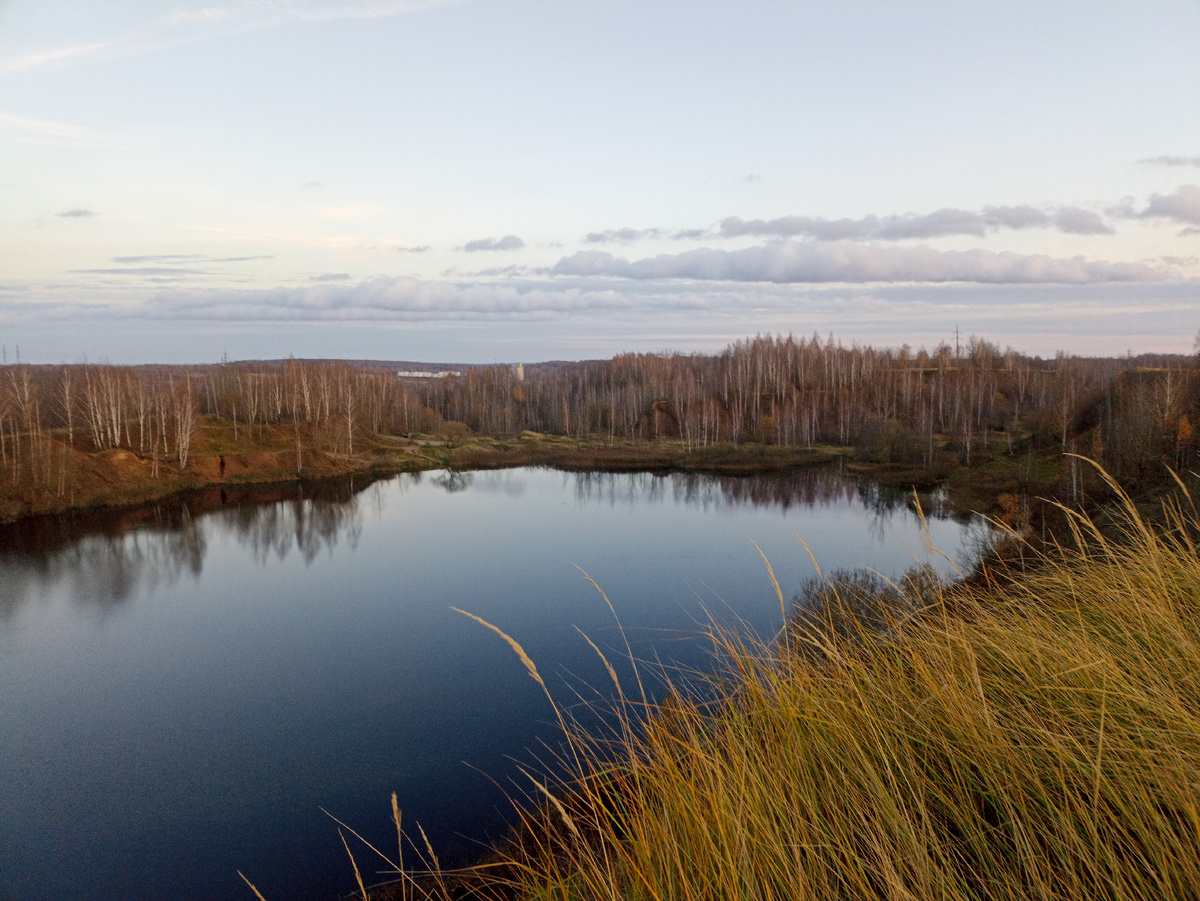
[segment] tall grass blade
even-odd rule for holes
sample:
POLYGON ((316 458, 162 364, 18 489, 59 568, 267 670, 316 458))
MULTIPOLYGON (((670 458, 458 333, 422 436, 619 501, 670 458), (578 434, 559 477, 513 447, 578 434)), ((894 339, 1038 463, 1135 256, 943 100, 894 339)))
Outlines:
POLYGON ((766 555, 757 544, 751 539, 752 544, 759 553, 763 560, 768 572, 769 577, 777 595, 780 607, 782 624, 781 625, 781 632, 786 642, 787 632, 787 624, 788 618, 782 590, 766 555))
POLYGON ((642 682, 636 659, 632 653, 627 635, 613 606, 607 595, 593 579, 579 566, 575 566, 589 583, 599 592, 609 609, 625 644, 627 655, 633 668, 643 706, 648 704, 647 695, 642 682))
POLYGON ((351 827, 330 813, 322 807, 318 808, 341 827, 347 830, 358 839, 378 856, 386 863, 394 869, 400 871, 399 864, 391 860, 351 827))
POLYGON ((348 846, 341 829, 339 829, 339 836, 350 859, 359 888, 362 895, 363 901, 370 901, 360 873, 353 855, 348 846))
POLYGON ((239 869, 236 874, 241 878, 242 878, 251 889, 259 900, 260 901, 267 901, 259 891, 239 869))

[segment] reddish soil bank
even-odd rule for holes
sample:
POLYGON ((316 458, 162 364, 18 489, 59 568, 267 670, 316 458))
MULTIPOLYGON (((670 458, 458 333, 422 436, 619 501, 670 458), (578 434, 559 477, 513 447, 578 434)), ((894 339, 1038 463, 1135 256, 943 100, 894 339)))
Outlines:
POLYGON ((295 450, 257 450, 241 453, 192 455, 184 468, 122 449, 83 453, 56 441, 45 455, 48 462, 0 479, 0 522, 14 521, 28 516, 87 508, 132 506, 187 491, 210 487, 231 489, 239 485, 321 479, 352 474, 422 468, 428 464, 400 451, 385 458, 375 454, 350 456, 304 449, 299 470, 295 450))

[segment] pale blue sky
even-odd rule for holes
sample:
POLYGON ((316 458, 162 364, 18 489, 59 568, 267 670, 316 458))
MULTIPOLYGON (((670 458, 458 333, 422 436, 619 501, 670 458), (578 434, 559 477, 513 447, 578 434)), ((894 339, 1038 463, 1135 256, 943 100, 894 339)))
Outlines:
POLYGON ((1200 9, 1196 0, 989 2, 826 0, 795 2, 277 0, 186 2, 0 0, 0 345, 30 361, 202 361, 230 357, 338 356, 479 362, 608 356, 624 350, 713 350, 744 334, 793 331, 889 345, 951 341, 955 327, 1030 352, 1190 351, 1200 322, 1200 9))

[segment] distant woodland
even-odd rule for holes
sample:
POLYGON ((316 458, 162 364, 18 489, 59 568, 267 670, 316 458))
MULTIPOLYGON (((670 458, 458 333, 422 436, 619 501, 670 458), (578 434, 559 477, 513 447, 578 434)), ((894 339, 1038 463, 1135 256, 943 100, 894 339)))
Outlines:
POLYGON ((420 436, 426 444, 458 446, 479 437, 507 440, 538 432, 612 447, 670 442, 683 448, 848 447, 862 466, 923 468, 970 467, 998 459, 1058 459, 1064 496, 1069 498, 1079 478, 1075 454, 1094 458, 1125 484, 1157 484, 1200 464, 1200 384, 1195 357, 1150 354, 1128 358, 1029 357, 973 337, 961 347, 878 349, 828 339, 761 336, 736 342, 717 354, 623 354, 610 360, 526 365, 520 378, 512 366, 455 367, 462 374, 443 378, 402 378, 382 364, 296 360, 179 366, 15 365, 0 366, 0 493, 7 518, 42 509, 62 509, 97 498, 96 479, 105 483, 102 501, 118 496, 123 471, 143 485, 154 480, 212 484, 249 471, 248 455, 270 453, 270 471, 292 477, 322 474, 395 451, 420 436), (104 470, 97 461, 124 463, 104 470))

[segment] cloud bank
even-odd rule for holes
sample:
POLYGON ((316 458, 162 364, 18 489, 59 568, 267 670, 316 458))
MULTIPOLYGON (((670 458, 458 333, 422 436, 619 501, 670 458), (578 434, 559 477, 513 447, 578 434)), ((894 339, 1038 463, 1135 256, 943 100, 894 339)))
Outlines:
POLYGON ((982 237, 998 229, 1054 228, 1067 233, 1093 235, 1114 233, 1114 229, 1096 213, 1076 207, 1062 207, 1049 210, 1023 205, 1019 206, 989 206, 980 211, 945 208, 926 214, 910 214, 881 217, 872 214, 862 218, 833 220, 803 216, 790 216, 769 220, 756 219, 747 221, 735 216, 727 217, 718 225, 721 237, 801 237, 826 241, 851 240, 878 240, 895 241, 964 235, 982 237))
POLYGON ((1132 282, 1164 280, 1170 274, 1143 263, 1090 261, 1080 257, 1058 259, 1047 256, 992 252, 983 250, 941 251, 926 246, 912 247, 879 246, 843 241, 813 243, 788 240, 734 251, 704 248, 679 254, 664 254, 631 262, 602 251, 580 251, 558 261, 551 271, 558 275, 618 277, 628 279, 687 279, 779 283, 966 282, 1005 284, 1132 282))
POLYGON ((58 362, 84 357, 136 362, 183 361, 211 362, 236 345, 243 356, 392 357, 404 342, 424 348, 427 358, 485 362, 500 359, 587 359, 631 349, 720 349, 734 339, 756 333, 833 334, 840 338, 889 345, 901 340, 930 346, 953 337, 953 325, 1029 352, 1124 353, 1126 349, 1190 351, 1197 315, 1195 299, 1199 282, 1008 285, 977 284, 817 285, 724 282, 642 281, 579 278, 494 284, 422 280, 408 277, 268 289, 149 288, 136 303, 125 290, 95 289, 30 296, 26 286, 0 282, 0 324, 31 360, 58 362))
POLYGON ((70 210, 57 214, 60 218, 92 218, 99 214, 91 210, 79 208, 70 210))
POLYGON ((1116 229, 1097 212, 1073 206, 1043 208, 1030 205, 987 206, 978 211, 944 207, 931 213, 881 216, 873 214, 858 218, 830 219, 799 215, 791 215, 768 220, 729 216, 720 221, 715 229, 688 229, 672 231, 661 228, 638 228, 626 227, 589 232, 582 239, 585 244, 630 244, 645 240, 698 240, 708 238, 799 238, 821 241, 889 241, 922 240, 954 236, 984 237, 996 231, 1035 228, 1054 229, 1067 234, 1088 235, 1113 235, 1116 229))
MULTIPOLYGON (((157 293, 145 303, 128 309, 125 314, 136 318, 232 321, 367 321, 447 319, 452 320, 505 319, 515 317, 541 318, 558 314, 638 309, 637 301, 627 293, 609 288, 523 284, 460 284, 403 276, 378 278, 351 285, 320 284, 307 287, 258 290, 168 290, 157 293)), ((666 301, 668 308, 684 303, 693 309, 705 308, 709 302, 699 295, 678 301, 666 301)))

